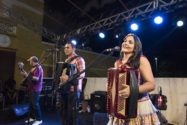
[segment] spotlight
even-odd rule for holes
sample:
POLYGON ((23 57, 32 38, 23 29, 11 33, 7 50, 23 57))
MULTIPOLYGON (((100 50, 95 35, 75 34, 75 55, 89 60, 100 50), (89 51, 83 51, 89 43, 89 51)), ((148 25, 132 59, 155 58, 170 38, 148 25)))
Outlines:
POLYGON ((104 37, 105 39, 105 34, 102 32, 100 32, 99 35, 99 37, 103 39, 104 37))
POLYGON ((156 16, 154 19, 154 23, 157 24, 161 24, 163 22, 163 18, 160 16, 156 16))
POLYGON ((82 43, 82 47, 86 46, 85 45, 85 43, 82 43))
POLYGON ((134 31, 138 30, 138 24, 134 23, 132 24, 131 24, 130 28, 132 28, 130 29, 134 31))
POLYGON ((116 39, 119 39, 120 38, 123 31, 122 30, 122 26, 120 25, 116 25, 116 26, 113 33, 114 35, 112 36, 116 39))
POLYGON ((76 46, 77 45, 77 41, 74 39, 72 39, 71 42, 73 44, 76 46))
POLYGON ((119 37, 118 33, 117 35, 116 33, 115 38, 118 39, 119 37))
POLYGON ((180 27, 181 27, 185 24, 184 23, 182 20, 178 20, 177 22, 177 26, 180 27))

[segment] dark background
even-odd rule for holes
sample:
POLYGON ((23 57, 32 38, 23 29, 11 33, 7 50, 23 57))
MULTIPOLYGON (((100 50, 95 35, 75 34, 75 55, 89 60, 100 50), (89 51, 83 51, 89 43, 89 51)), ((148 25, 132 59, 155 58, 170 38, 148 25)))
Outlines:
MULTIPOLYGON (((162 12, 164 18, 164 22, 160 25, 155 25, 152 18, 148 18, 144 20, 136 19, 139 23, 139 30, 135 32, 140 38, 143 46, 143 51, 144 55, 148 58, 152 66, 153 71, 155 76, 162 77, 187 77, 186 67, 187 63, 187 28, 185 23, 186 19, 187 9, 185 5, 184 7, 180 8, 174 7, 172 12, 168 13, 162 12), (184 21, 184 26, 180 28, 176 27, 176 20, 181 17, 184 21)), ((106 1, 100 0, 83 0, 79 1, 75 0, 45 0, 45 7, 44 26, 57 34, 63 34, 79 28, 86 25, 93 23, 104 18, 109 17, 116 14, 127 10, 151 1, 152 0, 143 0, 139 1, 135 0, 110 0, 106 1)), ((113 29, 105 31, 106 36, 105 39, 100 39, 98 36, 98 31, 88 32, 81 35, 75 37, 78 42, 78 48, 100 53, 102 51, 107 48, 111 48, 115 46, 120 46, 125 35, 131 32, 129 26, 132 21, 133 20, 129 20, 117 25, 113 29), (120 37, 116 40, 115 36, 116 33, 120 33, 120 37)), ((120 53, 115 53, 114 56, 118 57, 120 53)), ((44 38, 42 39, 47 42, 52 42, 44 38)), ((62 46, 63 44, 66 42, 62 42, 62 46)))

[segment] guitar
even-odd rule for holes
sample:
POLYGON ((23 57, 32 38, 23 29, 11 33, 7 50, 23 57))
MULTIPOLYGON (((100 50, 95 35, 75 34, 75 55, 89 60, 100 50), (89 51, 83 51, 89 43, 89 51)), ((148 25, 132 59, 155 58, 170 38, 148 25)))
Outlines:
MULTIPOLYGON (((74 74, 75 70, 75 65, 73 64, 68 63, 64 62, 63 61, 62 66, 59 77, 58 76, 58 80, 60 76, 65 75, 70 76, 74 74)), ((58 88, 62 87, 62 86, 66 84, 60 80, 59 87, 58 88)))
MULTIPOLYGON (((67 73, 67 68, 68 67, 64 68, 61 75, 66 75, 67 73)), ((65 84, 60 80, 59 87, 59 88, 63 85, 65 84)))
POLYGON ((18 62, 18 66, 19 70, 22 70, 20 71, 25 72, 23 68, 24 64, 23 62, 18 62))
MULTIPOLYGON (((31 83, 31 80, 33 76, 32 75, 32 74, 35 70, 37 67, 33 67, 35 68, 32 68, 31 72, 29 72, 29 73, 22 81, 22 85, 26 85, 25 84, 27 81, 31 83)), ((22 70, 20 71, 25 72, 24 68, 23 70, 24 63, 22 62, 18 62, 18 66, 19 70, 22 70)))
MULTIPOLYGON (((21 72, 25 72, 24 68, 23 70, 24 64, 23 62, 22 62, 18 62, 18 67, 21 72)), ((21 85, 22 84, 24 86, 25 86, 27 79, 27 77, 25 77, 22 81, 21 85)))

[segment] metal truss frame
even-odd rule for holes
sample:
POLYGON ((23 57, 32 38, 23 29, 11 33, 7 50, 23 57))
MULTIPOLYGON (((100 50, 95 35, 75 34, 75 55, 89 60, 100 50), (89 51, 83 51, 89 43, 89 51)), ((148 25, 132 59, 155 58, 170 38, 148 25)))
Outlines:
MULTIPOLYGON (((100 20, 96 22, 82 27, 71 32, 60 35, 58 35, 44 27, 42 25, 32 21, 24 15, 24 16, 4 4, 0 3, 0 16, 3 17, 0 21, 0 32, 7 33, 13 33, 15 36, 15 29, 17 24, 20 24, 35 32, 39 34, 45 38, 50 40, 51 41, 55 44, 55 50, 61 47, 61 42, 64 40, 70 39, 72 37, 86 33, 86 32, 97 31, 102 28, 106 30, 108 30, 114 28, 114 24, 120 24, 125 21, 127 21, 134 18, 145 19, 151 17, 153 13, 156 9, 158 9, 166 13, 174 10, 174 6, 178 3, 178 1, 182 2, 187 0, 153 0, 152 2, 146 3, 137 7, 131 9, 106 18, 100 20), (7 22, 6 20, 11 20, 7 22)), ((53 60, 53 71, 55 68, 54 64, 60 59, 60 51, 55 51, 55 56, 53 60)), ((53 74, 54 76, 54 71, 53 74)))
MULTIPOLYGON (((173 11, 174 11, 174 5, 176 5, 179 1, 179 0, 154 0, 151 2, 149 2, 139 6, 123 12, 117 14, 109 17, 107 18, 102 19, 96 22, 82 27, 71 32, 61 35, 62 38, 65 39, 82 34, 86 32, 97 31, 101 29, 109 30, 114 28, 114 24, 119 24, 125 21, 127 21, 134 18, 137 18, 141 20, 145 19, 150 18, 155 10, 159 10, 163 12, 163 13, 167 13, 173 11)), ((181 3, 181 1, 187 1, 185 0, 180 0, 181 3)))
MULTIPOLYGON (((19 24, 19 23, 28 28, 32 30, 37 33, 41 34, 43 37, 48 39, 56 43, 58 41, 61 39, 62 40, 70 39, 72 37, 83 34, 84 33, 94 31, 98 31, 99 29, 103 29, 108 30, 114 28, 114 24, 119 24, 125 21, 135 18, 142 19, 140 20, 146 19, 151 17, 154 11, 158 9, 165 13, 167 13, 175 10, 173 6, 177 4, 179 1, 181 2, 185 1, 186 3, 186 0, 153 0, 153 1, 146 3, 137 7, 131 9, 106 18, 100 20, 96 22, 82 27, 72 31, 72 32, 67 33, 60 35, 58 35, 39 24, 37 24, 33 22, 26 17, 22 15, 14 10, 14 11, 10 8, 5 5, 4 5, 0 7, 4 9, 0 9, 0 15, 9 18, 15 22, 19 24)), ((9 25, 11 25, 13 24, 3 23, 0 22, 0 30, 2 31, 9 30, 10 30, 9 25)))

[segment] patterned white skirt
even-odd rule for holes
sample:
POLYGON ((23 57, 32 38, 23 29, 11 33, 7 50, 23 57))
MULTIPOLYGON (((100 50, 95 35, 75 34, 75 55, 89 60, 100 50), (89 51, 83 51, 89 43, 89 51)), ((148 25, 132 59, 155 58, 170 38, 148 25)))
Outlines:
POLYGON ((121 119, 119 119, 116 117, 109 115, 109 121, 107 125, 160 125, 160 123, 156 113, 157 111, 157 110, 154 106, 150 100, 148 96, 144 97, 142 99, 138 100, 138 110, 137 114, 138 113, 136 118, 126 119, 127 120, 121 119))

